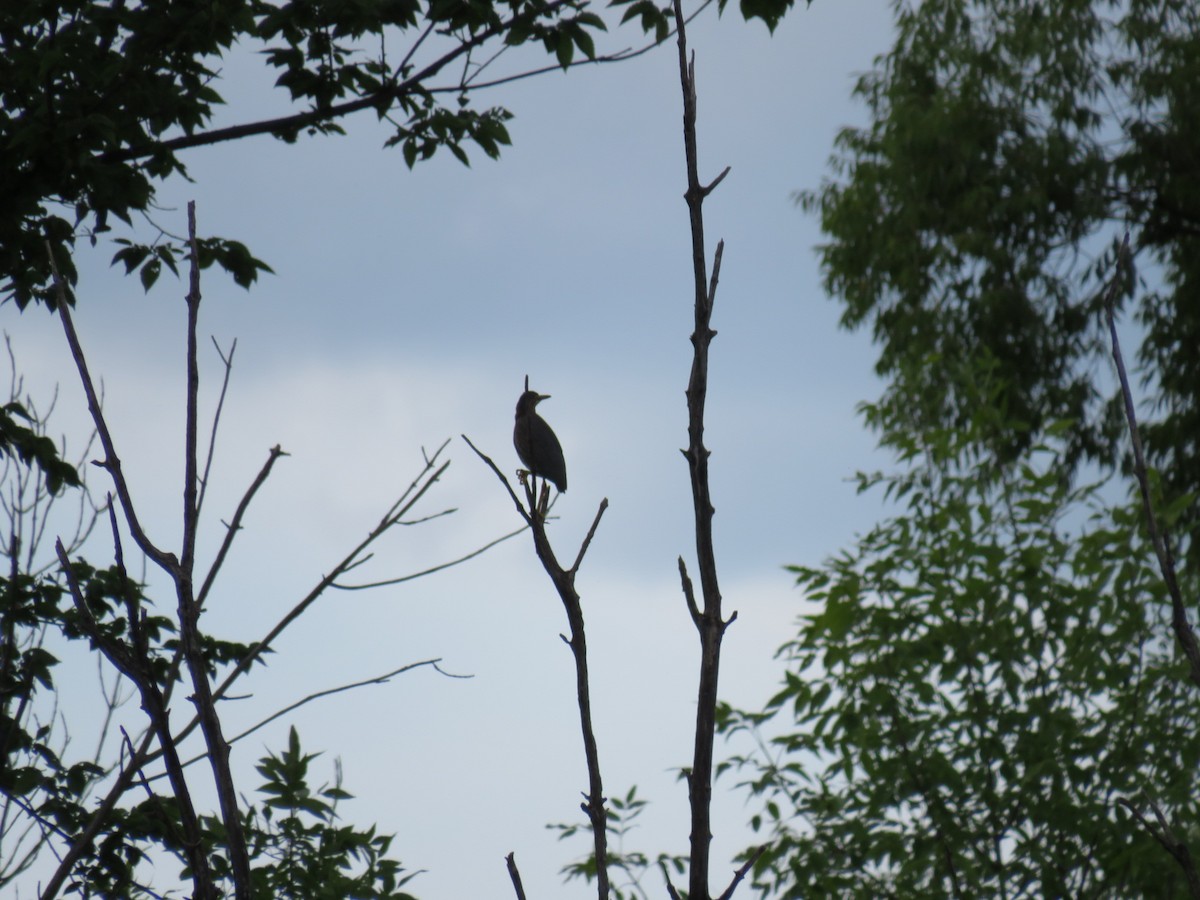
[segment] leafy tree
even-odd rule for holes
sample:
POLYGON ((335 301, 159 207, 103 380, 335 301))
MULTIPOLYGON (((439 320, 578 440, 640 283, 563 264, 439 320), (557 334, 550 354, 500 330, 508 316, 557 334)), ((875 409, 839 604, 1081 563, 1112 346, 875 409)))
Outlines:
POLYGON ((796 567, 797 581, 816 608, 780 652, 789 668, 784 686, 759 714, 726 711, 725 730, 775 734, 771 744, 732 760, 764 807, 751 823, 769 842, 756 867, 759 888, 782 896, 897 897, 1179 896, 1184 875, 1117 804, 1120 799, 1157 802, 1172 822, 1196 822, 1200 738, 1194 716, 1194 691, 1176 651, 1162 579, 1141 529, 1140 505, 1106 502, 1097 482, 1071 488, 1061 477, 1071 425, 1051 426, 1048 441, 1030 449, 1014 467, 997 467, 980 435, 990 433, 989 405, 1005 388, 992 384, 973 423, 895 439, 904 467, 894 475, 859 475, 860 490, 882 490, 903 508, 821 567, 796 567))
POLYGON ((412 895, 400 890, 414 875, 405 875, 397 862, 387 857, 393 836, 377 834, 374 827, 362 832, 349 825, 337 825, 337 804, 352 797, 338 783, 312 788, 309 784, 309 765, 318 754, 303 754, 295 728, 290 730, 288 748, 280 755, 270 754, 260 761, 257 768, 264 780, 258 791, 268 797, 259 810, 247 813, 247 831, 251 836, 252 857, 264 861, 254 872, 256 896, 302 900, 361 898, 365 900, 413 900, 412 895))
POLYGON ((1143 410, 1155 503, 1181 558, 1180 583, 1193 604, 1200 584, 1200 271, 1196 267, 1200 218, 1200 104, 1200 12, 1193 3, 1065 3, 935 0, 896 6, 896 44, 855 87, 870 110, 871 124, 839 135, 832 179, 799 199, 819 216, 829 240, 821 249, 827 289, 842 302, 844 327, 871 326, 887 387, 864 417, 900 462, 892 474, 859 475, 860 490, 882 491, 894 512, 849 549, 818 566, 793 569, 815 608, 781 652, 788 666, 784 685, 760 713, 725 709, 724 728, 756 735, 759 749, 730 759, 763 805, 753 821, 767 842, 755 868, 759 889, 785 896, 1179 896, 1185 875, 1120 803, 1157 807, 1176 836, 1196 846, 1199 741, 1194 692, 1171 627, 1171 611, 1130 478, 1119 397, 1097 377, 1108 369, 1104 308, 1115 299, 1130 309, 1139 327, 1142 386, 1153 399, 1143 410), (1120 232, 1132 237, 1131 272, 1118 267, 1120 232))
MULTIPOLYGON (((829 241, 821 249, 827 289, 845 305, 841 323, 851 329, 869 324, 881 350, 876 369, 890 380, 888 395, 909 404, 920 428, 969 423, 974 400, 926 358, 951 363, 985 356, 998 366, 1005 417, 988 443, 1005 460, 1038 442, 1049 423, 1071 421, 1067 472, 1086 459, 1110 466, 1119 456, 1124 431, 1117 404, 1106 401, 1094 377, 1106 348, 1099 288, 1115 268, 1105 233, 1131 228, 1137 277, 1154 285, 1141 291, 1133 311, 1146 333, 1139 357, 1157 416, 1145 428, 1150 459, 1159 469, 1167 497, 1182 497, 1200 490, 1200 208, 1200 8, 1185 0, 1120 4, 1104 2, 1030 3, 1023 0, 936 0, 897 6, 895 45, 854 89, 870 110, 870 125, 841 132, 833 165, 839 177, 799 196, 805 208, 818 212, 829 241)), ((1181 523, 1180 545, 1191 542, 1200 517, 1194 510, 1181 523)))
MULTIPOLYGON (((408 167, 444 148, 466 163, 469 143, 495 158, 508 142, 508 110, 475 102, 480 89, 530 73, 519 69, 498 73, 491 59, 505 49, 540 44, 563 69, 578 58, 615 61, 630 54, 597 55, 594 35, 607 27, 586 0, 363 0, 352 2, 237 0, 114 0, 33 0, 0 9, 0 210, 0 292, 23 308, 33 299, 55 305, 44 241, 48 241, 69 285, 76 281, 70 250, 81 233, 95 242, 117 219, 127 224, 152 211, 157 183, 171 175, 188 175, 181 153, 193 147, 265 134, 292 143, 302 134, 340 134, 343 118, 369 110, 393 128, 386 145, 400 147, 408 167), (218 64, 234 46, 261 51, 297 110, 281 117, 220 128, 212 127, 213 112, 223 101, 218 64)), ((164 266, 175 270, 187 247, 164 235, 151 245, 121 238, 115 258, 151 285, 164 266)), ((268 267, 239 242, 211 237, 201 243, 201 265, 220 264, 244 287, 268 267)), ((611 0, 660 41, 668 34, 669 10, 649 0, 611 0)), ((746 0, 741 11, 775 26, 792 0, 746 0)))

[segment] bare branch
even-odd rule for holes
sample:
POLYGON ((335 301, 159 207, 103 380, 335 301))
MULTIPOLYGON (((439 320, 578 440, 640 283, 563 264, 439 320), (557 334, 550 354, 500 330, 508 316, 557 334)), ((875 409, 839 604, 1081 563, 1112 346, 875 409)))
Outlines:
POLYGON ((521 878, 515 860, 515 853, 511 852, 506 857, 506 863, 508 872, 516 894, 517 900, 526 900, 526 896, 523 888, 521 878))
POLYGON ((394 585, 417 579, 460 564, 478 556, 495 546, 525 531, 528 526, 524 526, 500 537, 465 555, 456 559, 418 572, 392 579, 361 584, 349 585, 335 583, 330 586, 335 589, 350 591, 363 590, 394 585))
POLYGON ((710 900, 709 883, 713 762, 721 642, 729 623, 723 619, 712 532, 713 509, 708 470, 709 450, 703 445, 709 346, 716 332, 710 327, 724 242, 718 242, 711 279, 707 277, 702 201, 728 175, 728 167, 706 188, 699 180, 696 123, 697 102, 694 57, 689 58, 681 0, 672 0, 677 29, 678 61, 683 107, 683 131, 687 184, 685 195, 691 231, 694 293, 693 359, 686 392, 689 442, 684 455, 688 463, 692 491, 697 561, 700 577, 703 607, 699 607, 681 557, 680 573, 689 612, 698 632, 701 648, 693 764, 687 775, 691 811, 689 900, 710 900))
POLYGON ((603 498, 587 534, 579 549, 576 559, 568 571, 573 579, 579 568, 598 527, 600 520, 608 506, 608 502, 607 498, 603 498))
MULTIPOLYGON (((241 660, 212 694, 214 700, 226 695, 233 683, 271 644, 330 584, 332 579, 344 574, 370 544, 396 523, 396 519, 409 510, 434 481, 438 480, 449 464, 443 464, 429 475, 449 441, 442 444, 432 456, 424 454, 425 469, 402 494, 364 541, 348 555, 295 607, 241 660)), ((152 750, 153 731, 143 736, 136 756, 123 768, 85 828, 77 837, 47 885, 42 900, 54 900, 75 865, 86 854, 119 800, 129 788, 138 769, 162 756, 162 750, 152 750)), ((199 717, 195 716, 173 739, 177 745, 199 725, 199 717)), ((247 503, 252 491, 242 502, 247 503)))
POLYGON ((530 526, 537 555, 560 597, 570 625, 571 637, 560 636, 572 651, 576 672, 576 689, 589 783, 582 808, 589 820, 593 837, 597 892, 600 900, 607 900, 610 892, 607 843, 607 813, 597 745, 592 721, 585 626, 580 597, 574 586, 575 576, 608 503, 606 497, 602 502, 571 569, 563 569, 556 557, 545 530, 547 488, 543 481, 542 500, 535 505, 534 490, 528 483, 525 487, 528 509, 522 505, 506 479, 492 459, 481 452, 464 434, 463 439, 495 473, 508 492, 520 514, 530 526))
POLYGON ((114 444, 106 421, 73 323, 66 291, 57 266, 50 243, 45 244, 50 261, 57 297, 57 310, 63 325, 65 335, 82 382, 89 409, 105 453, 105 459, 98 464, 111 475, 130 532, 138 546, 145 554, 168 573, 178 572, 179 563, 173 554, 163 551, 152 543, 139 522, 114 444))
POLYGON ((699 626, 701 619, 701 614, 696 602, 693 584, 687 572, 686 565, 682 556, 678 557, 678 566, 680 574, 682 587, 687 605, 693 620, 699 626))
POLYGON ((215 454, 216 439, 219 427, 219 423, 231 375, 233 358, 236 351, 237 342, 234 338, 228 355, 222 353, 221 349, 214 336, 212 341, 225 370, 210 433, 210 438, 203 475, 200 481, 200 490, 197 502, 197 516, 202 510, 212 464, 215 454))
POLYGON ((673 883, 665 861, 659 859, 659 866, 666 884, 668 895, 672 900, 683 900, 673 883))
MULTIPOLYGON (((198 489, 199 485, 197 446, 198 442, 198 409, 199 375, 197 337, 199 306, 201 300, 199 252, 196 230, 195 201, 189 201, 187 208, 190 257, 189 276, 189 290, 184 299, 187 311, 186 342, 186 385, 183 535, 181 558, 181 568, 190 573, 194 567, 195 544, 199 521, 198 489)), ((198 609, 194 614, 198 617, 198 609)))
POLYGON ((313 701, 366 686, 386 684, 394 677, 418 668, 429 666, 446 677, 462 679, 474 678, 474 675, 459 675, 446 672, 438 666, 441 658, 435 658, 405 665, 378 676, 312 693, 282 709, 247 729, 231 739, 229 743, 234 743, 248 736, 273 721, 313 701))
MULTIPOLYGON (((466 435, 462 433, 462 438, 471 448, 492 470, 505 487, 518 511, 531 527, 533 523, 533 518, 529 510, 522 504, 506 478, 492 459, 476 447, 466 435)), ((531 497, 530 506, 534 506, 531 497)))
POLYGON ((409 49, 397 68, 397 71, 403 71, 407 66, 417 51, 424 42, 435 29, 436 23, 431 21, 419 37, 409 49))
POLYGON ((724 180, 731 170, 731 166, 726 166, 724 170, 708 185, 701 188, 701 196, 706 197, 724 180))
POLYGON ((209 592, 220 569, 228 553, 251 501, 261 486, 265 483, 276 461, 282 456, 289 455, 277 444, 269 452, 268 458, 238 504, 233 517, 227 528, 226 534, 196 598, 197 605, 202 609, 209 592))
MULTIPOLYGON (((231 745, 238 742, 283 716, 313 701, 344 692, 367 686, 389 683, 393 677, 421 667, 429 666, 445 677, 459 679, 471 679, 474 675, 462 675, 447 672, 439 666, 442 658, 435 658, 405 665, 378 676, 312 693, 275 712, 228 740, 231 745)), ((201 753, 183 762, 184 768, 208 757, 208 753, 201 753)), ((156 775, 151 781, 164 776, 156 775)))
MULTIPOLYGON (((395 525, 401 515, 407 512, 441 476, 449 466, 449 462, 443 463, 434 471, 430 471, 436 464, 437 459, 446 446, 446 441, 435 453, 432 458, 427 458, 422 472, 365 538, 352 550, 297 603, 235 666, 213 693, 218 698, 224 695, 235 680, 243 674, 271 645, 286 628, 293 622, 346 571, 353 566, 364 551, 382 535, 395 525)), ((181 738, 196 725, 193 720, 178 737, 181 738)))
POLYGON ((760 846, 753 851, 750 856, 736 871, 728 887, 720 894, 718 900, 730 900, 739 883, 741 882, 757 860, 765 850, 765 846, 760 846))
POLYGON ((251 895, 250 864, 243 823, 229 759, 229 748, 215 704, 199 626, 201 607, 194 592, 195 546, 199 524, 198 495, 198 408, 199 376, 197 338, 199 307, 201 301, 199 248, 194 200, 187 205, 190 256, 189 290, 184 300, 187 311, 186 360, 185 444, 183 507, 183 529, 181 559, 173 578, 177 595, 181 653, 189 673, 192 692, 191 697, 207 748, 225 836, 235 896, 239 900, 249 900, 251 895))

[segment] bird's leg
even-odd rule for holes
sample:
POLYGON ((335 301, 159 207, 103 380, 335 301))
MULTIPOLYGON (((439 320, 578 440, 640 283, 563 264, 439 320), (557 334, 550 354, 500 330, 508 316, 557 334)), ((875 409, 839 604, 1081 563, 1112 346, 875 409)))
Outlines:
POLYGON ((536 479, 532 472, 524 469, 518 469, 516 473, 520 483, 525 492, 527 500, 532 511, 535 503, 536 479))
POLYGON ((531 514, 540 514, 544 519, 546 508, 546 502, 548 498, 548 487, 546 481, 542 480, 542 495, 540 503, 537 499, 538 479, 534 473, 525 469, 518 469, 516 473, 521 485, 525 491, 531 514))

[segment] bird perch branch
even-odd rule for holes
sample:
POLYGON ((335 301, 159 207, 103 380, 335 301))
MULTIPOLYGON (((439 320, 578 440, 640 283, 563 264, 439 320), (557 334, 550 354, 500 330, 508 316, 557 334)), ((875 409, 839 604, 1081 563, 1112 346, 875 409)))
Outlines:
POLYGON ((598 900, 607 900, 610 891, 608 870, 607 829, 607 814, 597 746, 592 721, 585 627, 580 597, 574 586, 575 576, 608 505, 607 498, 603 499, 571 568, 565 570, 558 561, 545 531, 545 514, 535 507, 532 489, 526 486, 529 509, 525 508, 496 464, 463 434, 463 439, 493 471, 505 486, 520 514, 531 527, 537 555, 560 597, 570 625, 571 637, 564 640, 571 649, 575 662, 577 695, 589 782, 589 787, 582 807, 588 818, 592 829, 596 869, 598 900))

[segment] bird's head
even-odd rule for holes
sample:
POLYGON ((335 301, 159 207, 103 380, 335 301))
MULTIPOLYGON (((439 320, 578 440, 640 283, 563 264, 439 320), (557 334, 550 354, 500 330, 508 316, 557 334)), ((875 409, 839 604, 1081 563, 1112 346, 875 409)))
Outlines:
POLYGON ((534 411, 538 403, 545 399, 549 399, 550 395, 541 395, 534 391, 528 390, 523 393, 517 402, 516 411, 516 416, 519 417, 534 411))

